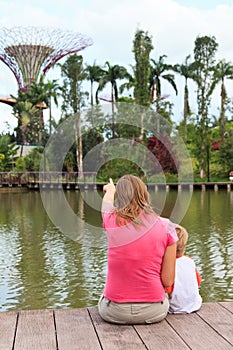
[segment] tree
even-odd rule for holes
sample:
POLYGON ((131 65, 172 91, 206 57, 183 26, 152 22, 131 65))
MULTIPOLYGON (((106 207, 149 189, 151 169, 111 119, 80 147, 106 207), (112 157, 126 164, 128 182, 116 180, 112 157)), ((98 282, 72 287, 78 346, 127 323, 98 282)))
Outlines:
POLYGON ((43 155, 44 147, 35 147, 30 153, 24 157, 25 162, 27 171, 40 171, 40 165, 43 155))
MULTIPOLYGON (((148 33, 138 29, 135 34, 133 45, 133 51, 135 60, 134 75, 134 94, 135 102, 140 105, 147 107, 150 105, 149 78, 150 70, 150 55, 152 48, 153 50, 152 40, 148 33)), ((144 108, 141 114, 141 140, 144 136, 144 108)), ((131 82, 133 81, 131 78, 131 82)))
POLYGON ((166 80, 173 88, 177 96, 178 92, 175 81, 175 77, 174 74, 168 73, 166 73, 172 70, 173 70, 173 66, 164 62, 164 59, 168 56, 164 55, 161 55, 163 56, 159 56, 159 60, 155 61, 154 59, 151 59, 150 72, 150 95, 151 103, 152 103, 156 102, 156 109, 158 113, 159 111, 159 102, 161 101, 162 93, 161 85, 162 79, 166 80), (156 90, 156 100, 154 97, 154 93, 156 90))
POLYGON ((98 84, 103 74, 103 69, 94 62, 93 65, 86 65, 85 71, 86 73, 86 78, 91 84, 90 90, 91 102, 91 107, 90 112, 88 116, 90 118, 88 118, 91 123, 92 127, 94 127, 96 117, 98 114, 98 103, 97 98, 98 100, 98 94, 97 89, 95 95, 96 104, 96 108, 94 108, 94 94, 93 87, 95 82, 98 84))
POLYGON ((41 120, 39 116, 40 114, 39 109, 30 101, 30 97, 28 93, 18 90, 18 97, 16 98, 12 96, 16 101, 13 107, 13 112, 14 116, 18 119, 18 124, 16 128, 15 127, 16 133, 16 139, 17 143, 23 143, 21 144, 32 143, 40 143, 42 138, 43 130, 43 125, 41 124, 41 120))
POLYGON ((153 50, 152 40, 148 33, 141 30, 136 30, 135 37, 133 43, 133 50, 135 61, 135 65, 134 72, 135 78, 134 97, 137 104, 145 106, 149 106, 150 102, 149 84, 150 64, 150 55, 152 48, 153 50))
POLYGON ((104 72, 103 69, 94 62, 93 65, 86 65, 85 71, 86 73, 86 78, 91 84, 90 92, 91 98, 91 109, 94 105, 94 97, 93 88, 94 82, 100 83, 99 82, 104 72))
POLYGON ((78 170, 81 174, 83 171, 83 158, 82 143, 81 120, 81 110, 85 105, 85 100, 87 93, 82 91, 82 83, 86 78, 86 74, 85 70, 83 66, 83 57, 80 55, 74 54, 69 56, 66 60, 64 64, 59 64, 61 69, 62 77, 64 78, 62 90, 63 103, 62 104, 62 109, 68 116, 71 113, 75 115, 75 128, 76 150, 76 156, 77 160, 78 170))
POLYGON ((15 143, 11 143, 10 136, 8 135, 0 135, 0 167, 1 171, 7 171, 11 170, 12 164, 12 162, 17 153, 17 151, 19 147, 17 148, 15 143))
POLYGON ((106 86, 106 85, 110 83, 111 87, 111 97, 110 101, 112 106, 112 136, 114 139, 115 135, 115 116, 114 103, 117 102, 118 98, 118 90, 117 81, 120 80, 124 79, 128 77, 128 73, 126 68, 122 66, 118 65, 113 65, 113 66, 107 61, 106 61, 104 66, 108 69, 103 69, 101 78, 99 82, 99 84, 96 95, 98 101, 98 93, 103 90, 106 86))
POLYGON ((194 75, 193 72, 193 65, 194 64, 190 63, 189 64, 190 56, 191 55, 186 56, 185 61, 183 64, 177 64, 173 66, 174 71, 178 73, 182 76, 183 76, 185 80, 184 89, 184 96, 183 115, 183 124, 182 122, 183 128, 183 135, 185 142, 187 139, 187 121, 189 114, 190 116, 189 96, 188 83, 188 79, 192 79, 194 75))
POLYGON ((31 85, 29 91, 29 96, 31 103, 32 101, 34 105, 37 105, 40 110, 41 113, 41 120, 42 124, 44 124, 43 117, 43 113, 42 109, 40 109, 40 105, 44 103, 49 109, 49 135, 51 135, 52 119, 52 111, 51 106, 52 102, 52 98, 56 106, 58 106, 58 99, 57 99, 59 95, 58 90, 60 90, 60 87, 56 80, 51 80, 53 81, 47 80, 45 83, 44 76, 45 75, 41 75, 38 83, 34 82, 31 85))
MULTIPOLYGON (((166 80, 174 89, 176 93, 177 94, 178 94, 177 87, 176 87, 174 74, 168 73, 168 71, 172 70, 173 66, 164 62, 164 60, 167 56, 166 55, 162 55, 157 62, 153 59, 151 59, 150 70, 150 77, 149 82, 150 82, 149 86, 150 90, 150 97, 151 103, 155 102, 156 106, 156 109, 157 113, 160 113, 160 105, 163 99, 161 89, 161 83, 162 79, 166 80), (156 90, 156 99, 154 98, 154 94, 156 90)), ((160 132, 160 119, 161 118, 157 117, 157 132, 160 132)))
POLYGON ((13 112, 15 116, 19 119, 17 130, 17 138, 18 142, 24 142, 32 143, 41 144, 45 143, 45 134, 43 112, 45 108, 49 107, 50 121, 49 125, 50 133, 51 134, 51 101, 52 97, 56 105, 58 105, 57 97, 58 95, 57 91, 60 87, 55 80, 45 82, 44 75, 41 75, 38 82, 32 82, 32 83, 27 91, 18 91, 18 98, 12 97, 16 99, 16 103, 13 107, 13 112))
POLYGON ((212 86, 212 90, 214 89, 219 82, 221 82, 221 93, 220 91, 221 101, 220 116, 219 120, 220 128, 220 135, 223 139, 225 132, 225 121, 226 117, 225 115, 227 102, 228 102, 226 89, 225 84, 225 79, 233 79, 233 65, 229 62, 224 61, 226 60, 220 60, 217 64, 214 70, 214 80, 212 86))
POLYGON ((226 171, 227 175, 231 170, 232 172, 233 156, 233 128, 230 134, 229 132, 229 136, 224 138, 223 142, 220 144, 219 161, 219 162, 226 171))
POLYGON ((197 84, 198 121, 199 132, 200 152, 200 178, 204 178, 207 169, 208 178, 209 153, 210 143, 208 139, 208 125, 209 123, 208 114, 213 88, 214 74, 215 56, 218 46, 215 37, 204 36, 202 37, 197 37, 195 41, 194 54, 194 61, 195 59, 194 68, 195 70, 194 75, 194 79, 197 84))
MULTIPOLYGON (((133 88, 135 88, 136 83, 135 72, 135 67, 134 67, 131 65, 133 72, 133 74, 130 74, 128 71, 128 76, 126 77, 126 81, 122 84, 120 85, 119 90, 120 94, 121 92, 122 94, 125 89, 129 90, 133 88)), ((129 97, 120 97, 122 100, 122 98, 128 100, 126 99, 130 99, 130 102, 133 102, 133 100, 131 96, 129 97)))

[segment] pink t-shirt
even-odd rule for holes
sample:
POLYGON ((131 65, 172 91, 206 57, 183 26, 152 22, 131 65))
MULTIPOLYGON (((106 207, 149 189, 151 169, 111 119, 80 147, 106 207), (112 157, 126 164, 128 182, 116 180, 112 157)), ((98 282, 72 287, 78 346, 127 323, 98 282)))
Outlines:
POLYGON ((165 300, 165 295, 164 288, 161 281, 160 274, 163 256, 167 246, 175 243, 178 239, 174 226, 170 220, 152 215, 140 215, 143 225, 136 227, 131 223, 125 226, 118 226, 116 223, 116 216, 108 209, 103 214, 103 226, 106 231, 108 240, 108 265, 106 283, 103 295, 114 302, 159 302, 165 300))

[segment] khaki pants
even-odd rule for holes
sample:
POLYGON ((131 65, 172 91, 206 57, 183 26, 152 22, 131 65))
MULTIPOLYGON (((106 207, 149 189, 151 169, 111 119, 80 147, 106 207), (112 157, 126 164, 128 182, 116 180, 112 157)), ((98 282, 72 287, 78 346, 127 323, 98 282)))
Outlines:
POLYGON ((167 297, 163 302, 145 303, 116 303, 108 299, 101 295, 98 305, 99 315, 106 321, 111 323, 124 324, 149 324, 159 322, 163 320, 167 315, 169 307, 169 302, 167 297))

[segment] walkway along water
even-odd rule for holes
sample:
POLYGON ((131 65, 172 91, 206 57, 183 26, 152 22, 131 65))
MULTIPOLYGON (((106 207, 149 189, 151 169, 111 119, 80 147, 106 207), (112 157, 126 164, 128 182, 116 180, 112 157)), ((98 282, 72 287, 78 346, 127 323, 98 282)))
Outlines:
MULTIPOLYGON (((39 189, 41 187, 45 189, 64 189, 69 190, 90 189, 101 189, 105 183, 96 182, 96 172, 86 172, 82 173, 74 172, 7 172, 0 172, 0 188, 9 187, 25 187, 31 189, 39 189)), ((210 189, 217 191, 220 189, 225 189, 229 191, 233 190, 233 182, 229 181, 230 182, 197 182, 191 183, 187 182, 171 183, 147 183, 148 188, 155 191, 162 190, 170 191, 174 189, 179 191, 184 190, 189 190, 200 189, 203 191, 210 189)))

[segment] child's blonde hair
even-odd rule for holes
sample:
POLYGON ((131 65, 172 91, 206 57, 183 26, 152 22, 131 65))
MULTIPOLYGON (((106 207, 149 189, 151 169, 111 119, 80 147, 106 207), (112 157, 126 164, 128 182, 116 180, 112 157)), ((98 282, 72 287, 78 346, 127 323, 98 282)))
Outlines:
POLYGON ((177 246, 176 255, 179 256, 183 255, 185 250, 185 247, 187 243, 188 239, 188 233, 185 228, 177 224, 175 224, 175 227, 177 235, 179 240, 177 242, 177 246))

